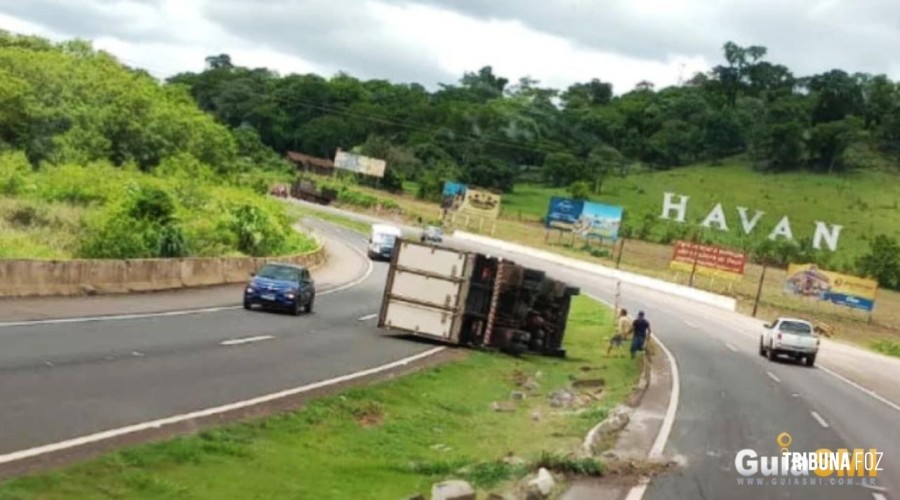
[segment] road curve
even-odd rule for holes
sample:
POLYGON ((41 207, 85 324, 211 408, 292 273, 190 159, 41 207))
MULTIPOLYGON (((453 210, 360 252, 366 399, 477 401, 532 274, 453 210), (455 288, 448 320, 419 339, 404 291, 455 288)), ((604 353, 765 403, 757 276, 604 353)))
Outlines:
MULTIPOLYGON (((129 424, 235 401, 364 368, 426 350, 428 346, 381 336, 372 323, 359 320, 377 311, 386 269, 380 264, 372 276, 357 287, 321 299, 315 316, 298 318, 230 309, 200 316, 163 317, 92 324, 44 325, 38 327, 0 328, 0 397, 5 406, 0 415, 0 453, 129 424)), ((622 285, 622 304, 632 310, 645 309, 656 331, 679 361, 681 397, 674 425, 665 453, 682 464, 674 473, 653 479, 644 497, 653 499, 782 498, 894 498, 900 491, 900 412, 823 371, 785 363, 771 363, 757 355, 757 339, 747 318, 638 287, 622 285), (784 431, 792 434, 792 450, 875 448, 885 453, 875 490, 852 486, 791 487, 738 485, 734 462, 737 451, 750 447, 766 455, 777 455, 776 437, 784 431)), ((506 256, 527 266, 544 269, 558 278, 581 286, 586 292, 612 302, 616 283, 519 254, 506 256)), ((331 229, 361 247, 365 238, 345 230, 331 229)), ((451 245, 503 255, 497 251, 451 241, 451 245)), ((598 352, 604 347, 598 337, 598 352)))
MULTIPOLYGON (((621 285, 621 304, 634 314, 640 309, 646 311, 655 331, 677 359, 680 373, 680 399, 672 432, 664 453, 681 464, 674 473, 653 479, 644 497, 648 499, 752 499, 775 498, 880 500, 894 498, 900 491, 900 412, 819 368, 812 369, 786 362, 770 362, 758 355, 758 337, 746 317, 636 286, 621 285), (776 437, 783 432, 789 433, 793 440, 790 450, 808 452, 820 449, 878 449, 884 456, 874 489, 852 486, 738 486, 734 459, 739 450, 751 448, 766 456, 780 455, 776 437)), ((492 254, 504 256, 524 265, 543 269, 555 277, 580 286, 586 292, 612 303, 615 299, 615 284, 613 280, 585 274, 529 256, 490 250, 492 254)), ((467 242, 451 242, 459 248, 482 251, 489 250, 467 242)))
MULTIPOLYGON (((428 350, 434 346, 387 337, 375 328, 374 320, 360 321, 378 310, 387 267, 378 263, 370 276, 352 288, 318 297, 315 314, 300 317, 230 308, 207 313, 84 322, 0 327, 0 455, 123 426, 222 405, 386 364, 428 350)), ((351 231, 332 227, 329 234, 358 249, 364 248, 365 238, 351 231)))

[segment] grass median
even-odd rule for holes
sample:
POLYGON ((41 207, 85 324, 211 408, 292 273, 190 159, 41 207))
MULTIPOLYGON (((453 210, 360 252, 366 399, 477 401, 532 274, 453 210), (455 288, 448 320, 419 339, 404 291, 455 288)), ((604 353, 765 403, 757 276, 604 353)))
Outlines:
POLYGON ((15 479, 0 486, 0 499, 113 498, 238 498, 397 499, 418 492, 429 493, 432 483, 449 478, 467 479, 482 491, 492 490, 531 471, 538 464, 597 473, 601 464, 564 458, 578 449, 587 431, 630 393, 639 375, 639 364, 620 351, 620 357, 607 358, 603 354, 612 323, 609 309, 581 296, 573 304, 565 343, 570 355, 565 360, 540 357, 515 358, 496 353, 470 352, 461 360, 425 370, 394 381, 354 389, 313 401, 297 411, 122 451, 59 471, 15 479), (581 394, 575 401, 591 399, 590 405, 552 408, 548 394, 572 386, 572 379, 604 379, 602 392, 592 388, 591 398, 581 394), (523 400, 511 399, 511 391, 521 391, 527 395, 523 400), (522 461, 503 460, 511 456, 520 457, 522 461))

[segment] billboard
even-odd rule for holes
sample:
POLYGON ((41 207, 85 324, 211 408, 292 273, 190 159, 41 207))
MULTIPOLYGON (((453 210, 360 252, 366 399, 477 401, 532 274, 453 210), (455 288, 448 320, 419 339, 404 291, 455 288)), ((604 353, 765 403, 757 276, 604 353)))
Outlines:
POLYGON ((575 225, 581 217, 584 205, 584 201, 552 196, 547 215, 545 219, 547 227, 552 227, 560 224, 568 226, 575 225))
POLYGON ((558 197, 553 197, 550 201, 547 214, 545 218, 545 223, 547 228, 562 226, 567 229, 586 238, 595 238, 617 240, 623 213, 623 207, 558 197))
POLYGON ((482 190, 467 188, 463 197, 462 202, 458 209, 460 214, 472 217, 477 217, 491 219, 495 219, 499 217, 501 205, 501 196, 497 194, 482 190))
POLYGON ((745 270, 747 259, 746 254, 720 247, 681 241, 675 243, 672 259, 670 263, 670 268, 678 271, 693 272, 696 268, 696 273, 707 276, 730 279, 741 279, 745 270))
POLYGON ((445 210, 456 211, 461 206, 467 190, 467 185, 456 182, 448 181, 444 183, 442 194, 441 208, 445 210))
POLYGON ((338 150, 335 157, 334 164, 335 168, 342 169, 364 175, 383 178, 386 167, 386 162, 382 160, 363 156, 338 150))
POLYGON ((878 284, 876 281, 838 273, 821 270, 815 264, 790 264, 784 289, 788 293, 808 297, 812 297, 848 307, 868 311, 873 311, 878 284))

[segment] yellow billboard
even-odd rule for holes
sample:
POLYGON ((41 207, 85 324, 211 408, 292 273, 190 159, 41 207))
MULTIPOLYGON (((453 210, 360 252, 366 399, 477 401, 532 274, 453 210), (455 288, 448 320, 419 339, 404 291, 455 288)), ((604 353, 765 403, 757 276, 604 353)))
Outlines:
POLYGON ((788 269, 785 289, 789 293, 808 297, 812 297, 853 308, 869 311, 873 309, 878 286, 877 281, 869 279, 822 270, 813 264, 791 264, 788 269))
POLYGON ((501 205, 501 196, 487 191, 479 190, 468 188, 457 212, 465 216, 495 219, 499 217, 501 205))

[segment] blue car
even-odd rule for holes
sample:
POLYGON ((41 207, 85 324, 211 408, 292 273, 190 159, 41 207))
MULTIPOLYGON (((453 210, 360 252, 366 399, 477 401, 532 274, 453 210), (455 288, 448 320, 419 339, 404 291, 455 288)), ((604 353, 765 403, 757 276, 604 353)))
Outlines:
POLYGON ((315 286, 308 269, 302 266, 288 264, 272 263, 266 265, 256 274, 252 278, 244 290, 243 304, 245 309, 250 310, 255 304, 265 308, 286 310, 298 316, 302 312, 312 313, 316 293, 315 286))

